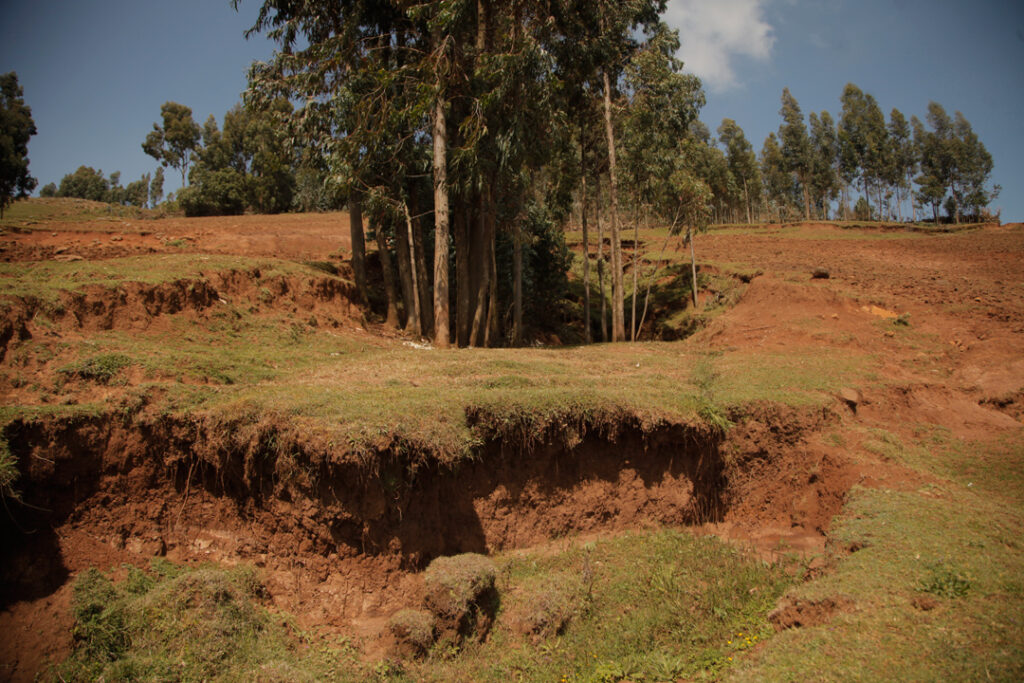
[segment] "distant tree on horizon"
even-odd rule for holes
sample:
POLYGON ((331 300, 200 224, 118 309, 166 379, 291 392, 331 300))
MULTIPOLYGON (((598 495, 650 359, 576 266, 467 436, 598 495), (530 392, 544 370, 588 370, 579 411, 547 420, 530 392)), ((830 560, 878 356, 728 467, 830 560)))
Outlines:
POLYGON ((811 143, 799 104, 788 88, 784 88, 782 96, 782 107, 780 111, 783 121, 780 127, 778 137, 785 169, 793 175, 803 195, 805 221, 810 219, 811 194, 810 183, 813 166, 813 157, 811 143))
POLYGON ((169 101, 161 106, 162 126, 154 122, 153 129, 142 144, 143 151, 163 165, 177 169, 181 174, 183 187, 187 186, 187 172, 193 160, 194 152, 200 140, 202 131, 193 118, 191 108, 178 103, 169 101))
POLYGON ((68 198, 78 198, 102 202, 107 201, 110 187, 110 182, 103 174, 102 170, 96 170, 89 166, 82 165, 75 171, 64 176, 59 185, 56 196, 68 198))
POLYGON ((31 116, 31 108, 24 104, 23 89, 19 84, 16 73, 12 71, 0 76, 0 219, 6 208, 14 199, 27 196, 37 186, 37 180, 28 174, 29 163, 27 147, 30 137, 36 134, 37 130, 31 116))

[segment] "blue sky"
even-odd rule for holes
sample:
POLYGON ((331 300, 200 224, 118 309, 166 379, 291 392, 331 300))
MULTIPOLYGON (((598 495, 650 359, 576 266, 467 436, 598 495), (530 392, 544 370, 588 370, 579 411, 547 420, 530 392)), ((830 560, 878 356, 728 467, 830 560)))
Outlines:
MULTIPOLYGON (((886 114, 893 107, 922 118, 931 99, 943 104, 949 112, 962 111, 995 158, 993 180, 1004 188, 994 207, 1001 208, 1004 221, 1024 218, 1024 1, 1009 0, 670 0, 667 20, 682 31, 682 59, 704 80, 709 101, 701 116, 713 131, 724 116, 736 119, 758 151, 768 133, 778 128, 781 91, 789 86, 804 111, 839 111, 839 96, 848 81, 875 95, 886 114)), ((0 0, 0 72, 17 71, 39 132, 29 144, 30 172, 44 185, 85 164, 106 172, 121 170, 124 184, 156 169, 156 162, 142 152, 141 144, 166 100, 189 105, 200 124, 211 112, 220 120, 245 89, 248 64, 270 56, 273 46, 261 37, 243 38, 258 9, 259 0, 243 0, 237 13, 227 0, 67 0, 31 1, 0 0)), ((165 189, 177 187, 171 171, 165 189)))

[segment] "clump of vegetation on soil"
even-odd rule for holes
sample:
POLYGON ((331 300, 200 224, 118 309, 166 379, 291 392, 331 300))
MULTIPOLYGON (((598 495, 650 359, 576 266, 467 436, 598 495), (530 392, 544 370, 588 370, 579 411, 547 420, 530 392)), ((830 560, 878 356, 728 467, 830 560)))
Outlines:
POLYGON ((0 498, 17 498, 17 493, 15 487, 19 474, 15 457, 11 452, 7 438, 2 434, 0 434, 0 498))
MULTIPOLYGON (((70 681, 115 680, 314 680, 337 678, 340 664, 320 648, 310 648, 290 637, 279 618, 274 618, 258 603, 265 595, 257 574, 250 567, 227 570, 211 567, 189 569, 158 559, 149 572, 129 567, 127 577, 118 582, 94 568, 85 572, 75 581, 73 600, 75 652, 69 659, 51 672, 52 680, 70 681)), ((341 649, 332 653, 333 657, 344 653, 341 649)))
POLYGON ((85 380, 105 384, 109 384, 120 371, 131 364, 131 360, 127 355, 119 353, 108 353, 90 357, 64 367, 59 370, 63 374, 85 380))
POLYGON ((404 610, 391 617, 390 629, 419 647, 406 658, 362 663, 348 642, 334 642, 303 632, 260 606, 265 594, 257 572, 249 568, 184 567, 156 559, 148 572, 133 568, 118 582, 98 570, 85 571, 74 584, 75 650, 71 658, 49 673, 50 680, 244 680, 435 681, 580 680, 584 681, 665 680, 727 670, 738 653, 772 635, 766 614, 793 580, 780 565, 768 564, 714 539, 672 530, 638 532, 588 543, 569 541, 562 548, 503 554, 490 558, 468 555, 446 558, 427 577, 450 594, 454 603, 468 606, 491 589, 500 595, 500 605, 487 640, 464 640, 456 651, 453 641, 434 641, 434 615, 418 610, 404 610))
POLYGON ((589 542, 571 541, 555 552, 547 548, 496 555, 501 608, 487 642, 466 645, 455 660, 438 651, 422 661, 404 663, 404 672, 391 680, 416 681, 472 680, 477 681, 535 680, 571 681, 670 680, 724 672, 741 651, 773 634, 766 615, 793 580, 780 565, 766 563, 710 537, 699 537, 672 529, 635 533, 589 542))

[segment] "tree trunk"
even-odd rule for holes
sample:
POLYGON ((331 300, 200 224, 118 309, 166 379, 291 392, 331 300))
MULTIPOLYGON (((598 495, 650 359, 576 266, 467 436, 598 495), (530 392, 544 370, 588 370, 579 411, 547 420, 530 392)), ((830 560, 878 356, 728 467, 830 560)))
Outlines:
POLYGON ((586 168, 585 157, 586 151, 585 138, 582 124, 581 126, 581 223, 583 247, 583 294, 584 304, 583 308, 584 342, 588 344, 592 343, 590 309, 590 279, 589 274, 590 270, 589 255, 588 212, 588 194, 586 178, 586 168))
POLYGON ((600 316, 601 337, 603 342, 607 342, 609 338, 608 334, 607 313, 607 300, 605 292, 605 269, 603 227, 600 214, 600 182, 598 178, 595 202, 595 220, 597 224, 598 232, 598 245, 597 268, 599 283, 599 291, 601 303, 600 316))
POLYGON ((449 326, 449 204, 446 161, 447 135, 443 98, 439 95, 436 99, 432 114, 433 154, 432 166, 433 174, 435 225, 434 290, 434 343, 437 348, 448 348, 450 343, 449 326))
POLYGON ((908 171, 907 177, 908 183, 908 191, 911 207, 911 222, 916 222, 917 209, 916 204, 913 188, 913 184, 911 175, 908 171))
POLYGON ((637 296, 638 290, 639 256, 640 252, 639 245, 639 210, 635 218, 634 229, 633 262, 632 267, 633 269, 631 307, 631 341, 636 342, 638 333, 637 326, 637 296))
POLYGON ((410 254, 410 271, 412 291, 412 312, 410 313, 412 324, 407 323, 407 328, 411 328, 412 333, 419 337, 423 334, 420 304, 420 290, 421 286, 416 266, 417 260, 416 240, 415 240, 413 224, 407 203, 403 203, 403 207, 408 235, 408 242, 410 254))
POLYGON ((397 328, 399 327, 399 317, 397 305, 398 294, 395 285, 395 276, 393 264, 384 233, 379 225, 375 229, 376 241, 382 269, 382 274, 387 302, 387 308, 386 321, 387 325, 397 328))
POLYGON ((471 219, 467 205, 463 211, 456 212, 452 220, 455 248, 456 272, 456 311, 455 316, 456 340, 457 346, 464 347, 469 344, 471 316, 472 288, 470 268, 470 227, 471 219))
POLYGON ((410 196, 408 210, 411 214, 410 220, 412 225, 412 247, 417 286, 419 294, 418 302, 421 322, 420 328, 421 334, 425 337, 431 337, 433 330, 432 305, 428 272, 426 264, 426 253, 419 219, 418 206, 414 192, 410 196))
POLYGON ((405 330, 416 334, 420 324, 413 320, 413 312, 415 307, 413 301, 414 294, 412 280, 412 260, 410 256, 409 241, 409 234, 403 218, 400 223, 395 223, 395 244, 397 271, 401 294, 404 318, 403 322, 405 330))
POLYGON ((357 290, 362 301, 368 303, 365 257, 365 240, 361 208, 361 203, 357 197, 352 197, 349 202, 350 222, 350 233, 352 249, 352 264, 357 290))
POLYGON ((612 121, 610 80, 607 71, 603 71, 605 124, 608 143, 611 213, 612 293, 612 341, 625 341, 624 318, 623 276, 620 231, 618 213, 618 197, 617 170, 614 131, 612 121))
POLYGON ((519 346, 522 341, 522 286, 522 232, 520 218, 516 217, 513 228, 514 232, 513 269, 514 284, 513 301, 513 346, 519 346))
POLYGON ((475 309, 472 322, 469 342, 471 347, 479 346, 486 337, 487 307, 489 292, 491 287, 490 272, 490 247, 491 243, 489 213, 490 215, 490 204, 487 200, 491 191, 489 186, 486 190, 487 195, 481 192, 478 210, 479 214, 479 233, 474 241, 473 266, 478 270, 478 278, 475 309))
POLYGON ((495 208, 493 202, 488 210, 489 233, 490 238, 489 253, 489 260, 490 264, 489 277, 492 286, 490 287, 486 326, 484 338, 484 346, 489 347, 493 345, 499 337, 499 324, 497 290, 498 286, 496 262, 496 237, 497 229, 495 208))
POLYGON ((751 211, 748 189, 748 182, 745 177, 743 182, 744 190, 744 202, 746 210, 747 222, 748 225, 752 224, 751 211))
POLYGON ((694 307, 696 309, 698 305, 697 287, 697 275, 695 263, 694 238, 694 232, 691 227, 688 231, 689 240, 690 244, 691 260, 692 290, 694 307))

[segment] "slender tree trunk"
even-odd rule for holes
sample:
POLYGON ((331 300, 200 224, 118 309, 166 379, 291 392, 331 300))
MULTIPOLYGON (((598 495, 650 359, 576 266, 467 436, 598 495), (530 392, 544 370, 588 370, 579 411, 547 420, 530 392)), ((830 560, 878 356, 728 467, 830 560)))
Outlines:
POLYGON ((489 250, 490 273, 489 277, 491 284, 489 297, 486 328, 484 338, 484 346, 489 347, 495 344, 499 336, 499 324, 497 290, 498 286, 496 260, 496 239, 497 229, 495 208, 492 200, 488 213, 490 243, 489 250))
POLYGON ((591 337, 590 298, 590 273, 589 250, 588 217, 588 195, 585 157, 586 153, 585 137, 583 128, 581 124, 581 222, 583 246, 583 294, 584 304, 583 308, 584 340, 587 345, 593 341, 591 337))
POLYGON ((432 168, 433 172, 435 228, 434 289, 434 316, 435 346, 447 349, 450 343, 449 326, 449 209, 446 160, 447 142, 447 134, 443 98, 439 95, 435 103, 432 114, 433 150, 432 168))
POLYGON ((362 301, 368 302, 365 255, 365 240, 360 199, 354 196, 349 201, 350 223, 350 233, 352 248, 352 263, 357 290, 362 301))
POLYGON ((612 341, 625 341, 624 318, 623 274, 620 229, 618 211, 618 189, 614 131, 612 121, 610 80, 607 71, 603 71, 605 124, 608 146, 611 208, 612 296, 612 341))
POLYGON ((456 274, 456 312, 455 316, 456 338, 457 345, 461 347, 467 346, 469 342, 471 317, 472 286, 470 268, 470 229, 471 217, 466 205, 466 210, 454 213, 452 220, 455 246, 456 274))
POLYGON ((752 224, 751 211, 748 189, 748 182, 745 177, 743 182, 744 190, 744 203, 746 211, 747 221, 748 225, 752 224))
POLYGON ((417 257, 415 233, 411 216, 407 204, 403 202, 403 207, 408 235, 408 241, 410 253, 410 268, 412 291, 412 309, 411 318, 413 322, 411 330, 416 336, 422 336, 422 317, 420 307, 420 291, 421 285, 416 267, 417 257))
POLYGON ((491 188, 487 187, 486 192, 481 192, 478 210, 479 214, 479 233, 474 241, 474 251, 473 266, 478 269, 479 277, 476 294, 476 302, 470 334, 470 346, 475 347, 480 345, 486 337, 487 307, 489 292, 491 287, 490 272, 490 247, 491 243, 489 214, 490 210, 488 198, 491 188))
POLYGON ((395 250, 398 279, 401 290, 402 309, 404 316, 403 324, 405 330, 418 335, 419 322, 413 320, 414 304, 413 300, 414 294, 412 278, 412 262, 409 245, 409 234, 403 218, 395 224, 395 250))
POLYGON ((916 222, 917 211, 916 200, 914 194, 911 173, 908 172, 907 176, 908 184, 908 191, 911 207, 911 222, 916 222))
POLYGON ((597 224, 598 232, 598 248, 597 267, 599 283, 599 291, 601 304, 600 313, 600 322, 602 342, 607 342, 609 338, 608 332, 607 309, 607 298, 605 292, 605 270, 604 247, 604 235, 600 212, 600 182, 598 178, 595 202, 595 220, 597 224))
POLYGON ((421 322, 420 329, 423 336, 430 337, 433 331, 432 304, 430 285, 426 263, 426 255, 415 193, 410 194, 408 209, 411 213, 413 258, 419 295, 418 302, 421 322))
POLYGON ((809 222, 811 218, 810 211, 811 203, 810 198, 810 194, 808 185, 805 181, 801 181, 801 183, 803 190, 805 209, 805 220, 809 222))
POLYGON ((523 293, 522 272, 522 231, 520 217, 516 216, 513 227, 514 233, 513 270, 514 283, 513 300, 513 346, 519 346, 522 342, 522 297, 523 293))
POLYGON ((387 307, 386 322, 389 326, 399 328, 399 317, 397 305, 398 295, 395 285, 395 276, 393 264, 390 253, 387 247, 387 241, 382 229, 378 225, 375 229, 378 251, 381 263, 385 292, 387 299, 387 307))
MULTIPOLYGON (((638 328, 642 329, 648 311, 650 295, 653 283, 658 273, 665 263, 665 258, 660 258, 652 271, 648 277, 646 285, 644 303, 638 328)), ((660 253, 665 255, 671 235, 671 230, 661 248, 660 253)))
POLYGON ((697 292, 698 288, 697 281, 697 275, 695 262, 694 239, 694 232, 692 228, 688 228, 688 232, 690 247, 691 259, 692 290, 694 307, 697 308, 698 304, 698 299, 697 292))
POLYGON ((639 256, 640 252, 639 243, 639 215, 635 215, 634 232, 633 261, 632 295, 631 306, 631 341, 636 342, 638 333, 637 326, 637 302, 639 265, 639 256))

